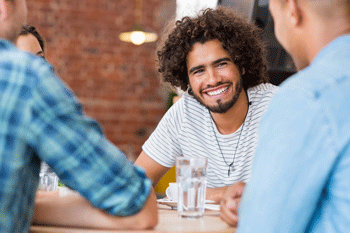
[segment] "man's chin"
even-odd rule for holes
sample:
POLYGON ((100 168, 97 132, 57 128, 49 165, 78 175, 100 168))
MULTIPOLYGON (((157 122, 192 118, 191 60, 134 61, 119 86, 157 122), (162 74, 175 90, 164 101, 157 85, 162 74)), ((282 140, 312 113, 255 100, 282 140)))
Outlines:
POLYGON ((214 106, 216 107, 209 107, 211 108, 207 107, 207 108, 211 113, 215 113, 222 114, 226 113, 230 108, 223 108, 219 106, 214 106))
POLYGON ((198 96, 194 94, 193 93, 193 97, 202 105, 207 108, 210 112, 214 113, 218 113, 222 114, 227 112, 228 110, 232 108, 232 107, 236 102, 238 98, 239 97, 235 95, 232 99, 227 101, 224 103, 222 103, 222 99, 218 99, 217 98, 216 103, 212 103, 211 105, 207 104, 203 99, 198 96))
POLYGON ((234 104, 234 103, 231 102, 233 101, 228 101, 230 102, 222 103, 220 102, 214 105, 207 105, 203 104, 210 112, 215 113, 221 113, 221 114, 225 113, 229 110, 231 109, 234 104))

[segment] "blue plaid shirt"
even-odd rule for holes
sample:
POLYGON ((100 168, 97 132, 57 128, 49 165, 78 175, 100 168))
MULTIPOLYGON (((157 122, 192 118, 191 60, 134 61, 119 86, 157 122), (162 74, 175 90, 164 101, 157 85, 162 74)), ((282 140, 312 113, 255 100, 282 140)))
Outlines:
POLYGON ((35 194, 38 185, 40 162, 45 161, 50 165, 67 186, 78 191, 95 206, 104 210, 113 215, 125 216, 134 214, 141 210, 147 199, 151 185, 151 181, 147 179, 143 170, 134 166, 126 158, 123 153, 107 140, 98 124, 93 120, 84 115, 82 107, 68 88, 53 74, 52 69, 43 59, 27 53, 19 51, 9 42, 0 39, 0 203, 0 232, 27 232, 32 219, 35 194))

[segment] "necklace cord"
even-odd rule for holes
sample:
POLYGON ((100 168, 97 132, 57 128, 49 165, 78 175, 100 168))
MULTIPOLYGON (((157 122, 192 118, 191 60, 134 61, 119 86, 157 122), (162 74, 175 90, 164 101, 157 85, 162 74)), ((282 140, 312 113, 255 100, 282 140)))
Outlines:
MULTIPOLYGON (((242 125, 238 139, 235 149, 235 150, 232 162, 229 165, 226 161, 224 156, 223 155, 218 139, 216 133, 214 129, 214 120, 211 115, 209 109, 209 114, 213 122, 212 123, 213 132, 218 146, 220 151, 220 153, 225 163, 228 167, 228 177, 230 176, 231 172, 231 167, 232 167, 234 163, 237 150, 240 140, 243 129, 244 128, 247 117, 249 111, 249 107, 252 103, 248 98, 248 109, 247 114, 242 125)), ((250 119, 251 117, 251 112, 250 114, 250 119)))

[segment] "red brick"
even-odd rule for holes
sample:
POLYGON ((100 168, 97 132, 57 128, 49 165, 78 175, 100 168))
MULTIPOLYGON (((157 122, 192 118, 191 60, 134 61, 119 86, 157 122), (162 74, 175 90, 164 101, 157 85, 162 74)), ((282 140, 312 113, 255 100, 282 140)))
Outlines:
MULTIPOLYGON (((85 106, 86 113, 100 122, 110 140, 126 152, 133 161, 141 151, 141 147, 143 143, 154 129, 165 112, 166 94, 162 89, 156 73, 155 60, 155 42, 138 46, 120 41, 118 37, 120 33, 131 29, 135 23, 134 12, 134 1, 86 0, 33 0, 27 2, 29 11, 28 23, 36 26, 46 39, 47 43, 47 58, 54 66, 57 73, 71 88, 76 94, 79 99, 85 106)), ((162 26, 158 23, 164 21, 159 19, 157 10, 164 1, 158 0, 143 0, 143 22, 146 27, 158 32, 162 26)))

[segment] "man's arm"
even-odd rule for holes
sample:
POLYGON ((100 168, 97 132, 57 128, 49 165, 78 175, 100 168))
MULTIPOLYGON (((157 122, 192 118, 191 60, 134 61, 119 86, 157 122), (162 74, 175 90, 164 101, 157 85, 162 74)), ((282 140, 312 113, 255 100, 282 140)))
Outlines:
POLYGON ((145 205, 141 211, 134 215, 125 217, 119 217, 111 215, 99 209, 94 207, 84 198, 78 194, 74 194, 62 197, 56 195, 36 196, 35 205, 35 209, 33 221, 34 224, 61 226, 107 229, 147 229, 155 227, 158 222, 158 212, 156 202, 156 197, 152 188, 145 205))
POLYGON ((49 165, 66 185, 82 194, 94 206, 116 216, 131 216, 141 211, 144 207, 149 195, 151 187, 151 182, 143 171, 132 164, 120 150, 107 139, 98 123, 84 114, 82 107, 73 94, 52 72, 49 66, 44 64, 37 70, 38 82, 32 92, 31 111, 31 121, 25 129, 26 140, 32 144, 38 157, 49 165))
POLYGON ((216 204, 219 204, 223 197, 229 187, 230 186, 223 186, 225 187, 211 188, 207 188, 206 193, 206 199, 209 200, 215 201, 216 204))
POLYGON ((144 169, 145 169, 146 174, 148 177, 153 183, 153 187, 155 187, 163 176, 165 175, 168 170, 170 170, 170 168, 162 166, 151 158, 143 151, 142 151, 138 158, 135 162, 135 165, 142 167, 144 169))

